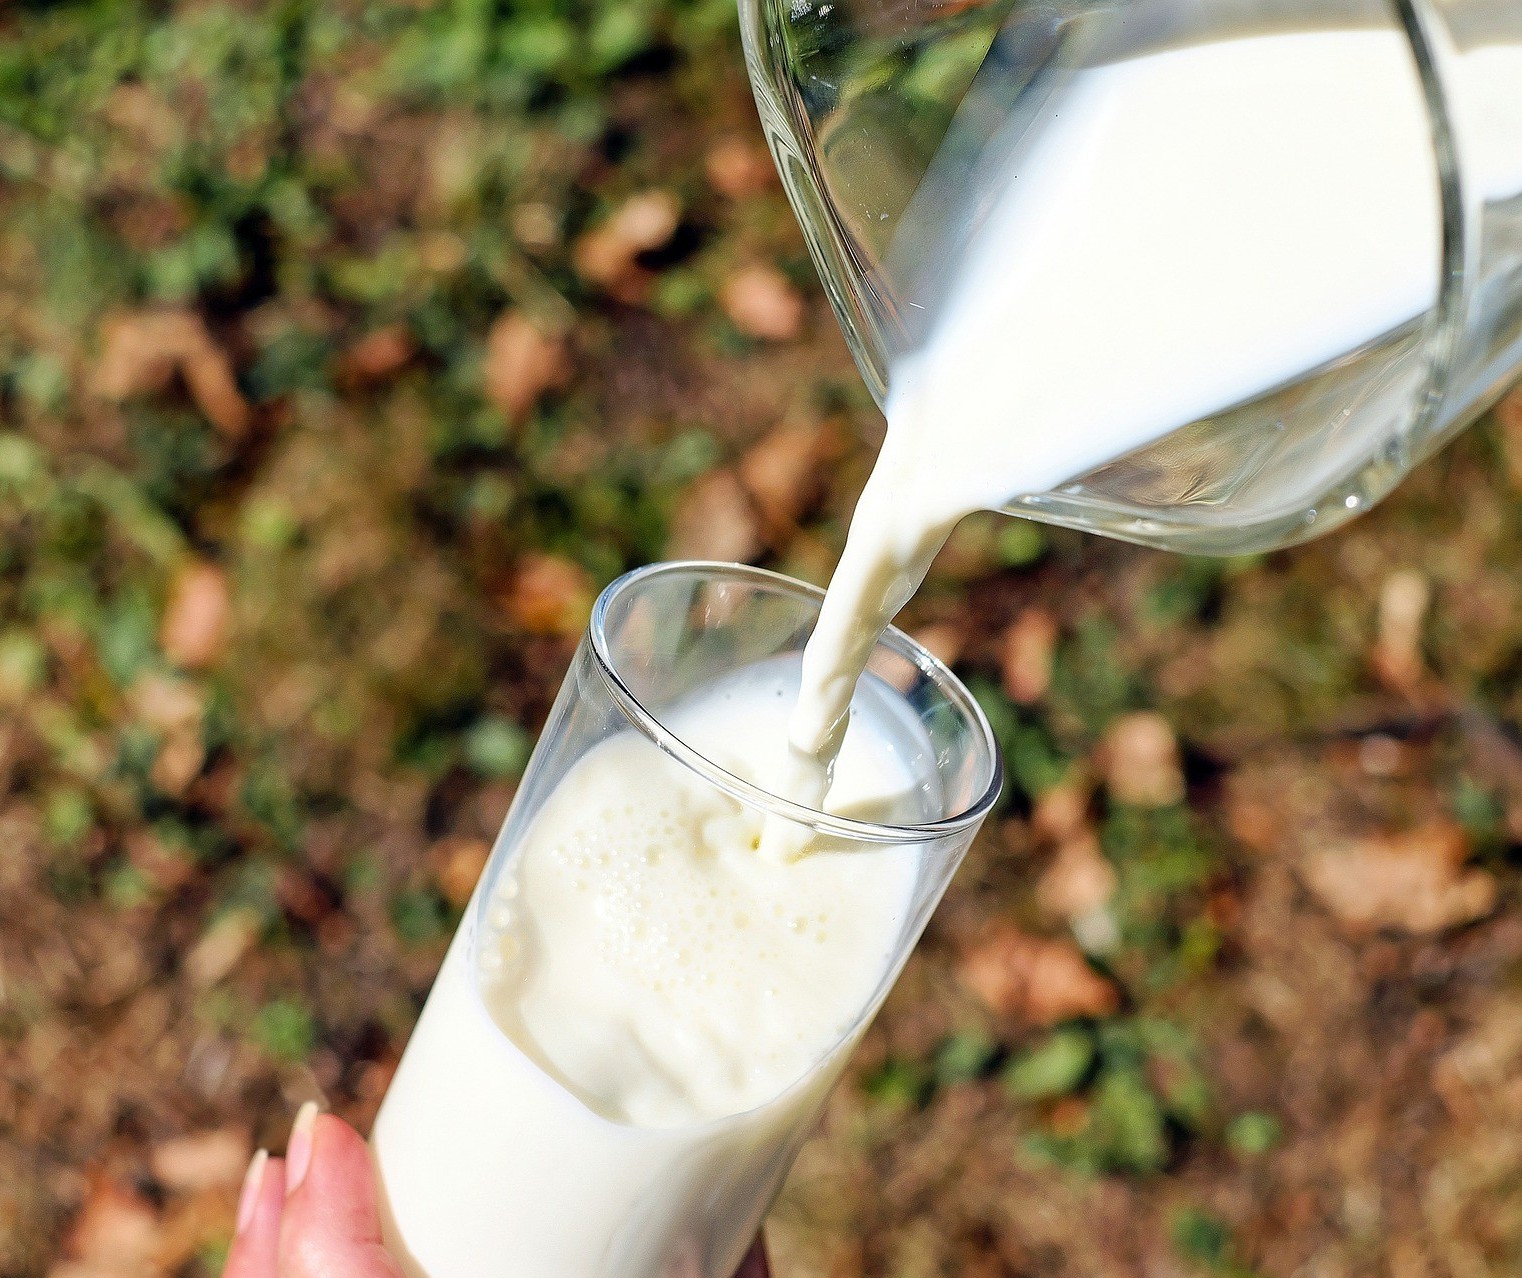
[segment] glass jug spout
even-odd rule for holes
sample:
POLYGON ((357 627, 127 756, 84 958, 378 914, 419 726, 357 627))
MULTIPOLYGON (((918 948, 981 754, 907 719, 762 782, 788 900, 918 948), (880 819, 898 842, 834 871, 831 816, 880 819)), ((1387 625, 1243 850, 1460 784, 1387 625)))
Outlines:
POLYGON ((892 425, 912 381, 923 413, 944 412, 947 450, 977 457, 998 493, 985 504, 1037 519, 1196 553, 1243 553, 1288 544, 1330 529, 1378 501, 1418 461, 1497 398, 1522 366, 1522 4, 1479 0, 1138 0, 898 4, 869 0, 740 0, 747 60, 770 145, 854 358, 892 425))

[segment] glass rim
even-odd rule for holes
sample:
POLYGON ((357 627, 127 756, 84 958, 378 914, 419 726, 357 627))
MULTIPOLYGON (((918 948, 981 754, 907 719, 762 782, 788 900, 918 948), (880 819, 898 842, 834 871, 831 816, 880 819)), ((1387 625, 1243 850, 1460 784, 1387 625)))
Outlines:
POLYGON ((1003 768, 1000 746, 978 701, 949 667, 896 626, 889 626, 877 643, 907 660, 937 687, 945 698, 972 726, 988 760, 989 779, 981 794, 962 811, 929 823, 899 824, 865 821, 820 811, 776 794, 720 766, 669 729, 654 712, 646 707, 625 681, 610 648, 606 625, 609 608, 616 599, 656 578, 683 573, 745 581, 777 589, 816 606, 824 600, 823 589, 768 569, 724 561, 680 560, 655 563, 625 573, 606 586, 598 596, 586 632, 594 664, 623 716, 657 747, 725 793, 747 805, 826 835, 862 842, 901 845, 934 842, 976 827, 989 813, 1002 790, 1003 768))

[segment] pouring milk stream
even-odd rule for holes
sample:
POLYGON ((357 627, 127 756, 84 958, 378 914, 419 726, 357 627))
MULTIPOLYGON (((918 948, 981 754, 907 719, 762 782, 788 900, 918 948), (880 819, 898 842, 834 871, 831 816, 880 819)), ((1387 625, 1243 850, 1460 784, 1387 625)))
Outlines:
MULTIPOLYGON (((1431 308, 1439 290, 1441 208, 1428 118, 1408 44, 1393 31, 1319 30, 1182 47, 1083 71, 1033 150, 1017 164, 959 260, 944 264, 952 282, 924 343, 892 369, 886 438, 800 669, 764 668, 693 694, 672 719, 679 732, 713 744, 723 766, 813 809, 863 809, 914 822, 895 806, 919 786, 912 733, 853 694, 875 641, 918 586, 958 518, 1064 481, 1357 348, 1431 308)), ((519 1278, 656 1277, 660 1246, 627 1243, 631 1214, 651 1237, 697 1211, 712 1184, 742 1172, 773 1191, 792 1154, 799 1117, 813 1114, 853 1044, 848 1031, 881 983, 919 866, 913 846, 840 854, 761 827, 695 786, 673 785, 654 745, 628 731, 594 748, 558 783, 489 904, 473 971, 457 936, 376 1126, 375 1145, 392 1219, 389 1238, 427 1278, 506 1274, 519 1278)), ((1478 180, 1498 195, 1522 191, 1522 48, 1493 45, 1464 56, 1456 80, 1478 180)))

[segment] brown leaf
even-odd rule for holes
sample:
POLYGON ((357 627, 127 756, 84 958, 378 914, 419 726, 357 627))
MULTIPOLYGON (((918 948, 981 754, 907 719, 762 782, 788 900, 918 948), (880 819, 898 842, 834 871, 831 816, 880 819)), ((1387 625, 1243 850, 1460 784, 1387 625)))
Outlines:
POLYGON ((520 559, 503 599, 504 606, 510 618, 522 629, 532 634, 570 636, 578 635, 585 626, 595 599, 595 587, 588 573, 577 564, 560 556, 529 552, 520 559))
POLYGON ((666 550, 670 559, 708 559, 738 562, 748 562, 760 553, 762 542, 758 518, 744 489, 733 471, 726 468, 710 471, 693 482, 682 496, 674 513, 666 550))
POLYGON ((1014 1017, 1033 1025, 1046 1026, 1073 1018, 1109 1016, 1119 1009, 1119 994, 1113 983, 1093 970, 1072 942, 1029 935, 1009 924, 1003 924, 961 956, 958 970, 961 981, 998 1015, 1014 1017))
POLYGON ((822 431, 819 425, 784 424, 770 432, 744 455, 738 466, 739 477, 773 536, 786 535, 794 529, 799 518, 818 494, 821 482, 822 431))
POLYGON ((218 917, 203 934, 186 956, 184 967, 192 985, 200 989, 208 988, 218 983, 236 967, 258 938, 260 927, 259 916, 250 909, 234 909, 218 917))
POLYGON ((507 313, 494 323, 487 337, 483 373, 486 397, 511 420, 516 421, 526 416, 546 394, 562 388, 569 382, 571 371, 565 340, 560 336, 547 334, 521 314, 507 313))
POLYGON ((915 629, 911 637, 924 648, 948 667, 954 666, 965 650, 967 639, 966 627, 950 620, 930 623, 915 629))
POLYGON ((340 381, 351 386, 371 385, 385 381, 400 371, 416 355, 416 346, 408 329, 401 324, 391 324, 375 329, 349 347, 339 358, 337 372, 340 381))
POLYGON ((756 339, 781 342, 795 339, 802 330, 806 313, 805 303, 800 293, 781 272, 766 264, 743 267, 728 278, 720 294, 721 307, 741 332, 756 339))
POLYGON ((1039 701, 1049 687, 1058 632, 1056 620, 1045 608, 1034 606, 1022 610, 1005 631, 1000 642, 1000 659, 1003 687, 1012 700, 1019 704, 1029 705, 1039 701))
POLYGON ((129 1189, 103 1178, 96 1178, 67 1238, 66 1247, 69 1256, 101 1275, 129 1277, 152 1272, 159 1232, 158 1215, 148 1200, 129 1189))
POLYGON ((1386 927, 1424 935, 1473 921, 1493 912, 1499 891, 1494 876, 1486 870, 1464 868, 1471 851, 1468 835, 1459 824, 1437 819, 1407 832, 1359 839, 1308 856, 1300 873, 1308 889, 1352 934, 1386 927))
POLYGON ((1507 471, 1513 487, 1522 489, 1522 386, 1506 396, 1495 408, 1495 417, 1499 429, 1507 471))
POLYGON ((1085 831, 1061 844, 1055 858, 1036 884, 1037 903, 1051 915, 1071 922, 1082 919, 1105 907, 1113 897, 1117 886, 1117 878, 1113 867, 1103 854, 1097 838, 1092 831, 1085 831))
POLYGON ((150 1165, 155 1180, 167 1189, 178 1192, 191 1192, 239 1184, 254 1150, 246 1130, 228 1127, 195 1132, 161 1142, 151 1150, 150 1165))
POLYGON ((137 679, 129 693, 129 701, 139 721, 146 726, 165 734, 199 729, 202 720, 204 701, 201 691, 189 680, 158 674, 150 674, 137 679))
POLYGON ((93 379, 96 393, 116 401, 163 391, 178 372, 197 407, 217 429, 232 438, 240 437, 250 426, 252 412, 238 389, 229 358, 213 341, 200 317, 189 310, 150 310, 115 316, 102 325, 103 351, 93 379))
POLYGON ((649 273, 640 268, 636 260, 640 254, 662 248, 671 238, 681 221, 681 204, 672 192, 657 189, 636 194, 624 202, 607 221, 580 236, 573 247, 572 260, 577 273, 587 281, 607 289, 624 300, 637 301, 648 283, 649 273))
POLYGON ((1416 571, 1398 571, 1388 575, 1381 588, 1378 612, 1378 632, 1371 659, 1375 672, 1382 681, 1396 690, 1410 693, 1421 683, 1425 669, 1421 648, 1422 635, 1431 599, 1430 587, 1425 577, 1416 571))
POLYGON ((457 909, 463 909, 469 900, 490 853, 490 845, 483 839, 453 837, 440 840, 431 851, 430 858, 434 867, 434 879, 443 898, 457 909))
POLYGON ((168 737, 161 744, 150 771, 150 780, 161 793, 176 798, 182 797, 201 772, 206 760, 206 750, 197 732, 179 732, 168 737))
POLYGON ((733 200, 743 200, 763 193, 777 182, 776 170, 765 147, 741 136, 729 135, 718 140, 707 152, 704 163, 708 181, 717 192, 733 200))
POLYGON ((1087 830, 1090 793, 1087 786, 1069 781, 1048 789, 1036 800, 1031 820, 1033 831, 1045 841, 1058 844, 1077 837, 1087 830))
POLYGON ((160 643, 165 655, 171 662, 188 669, 201 669, 214 665, 222 655, 230 627, 230 594, 226 576, 218 566, 201 561, 188 563, 179 573, 173 583, 160 631, 160 643))
POLYGON ((1160 807, 1179 802, 1184 796, 1184 782, 1177 739, 1167 720, 1156 712, 1140 712, 1123 716, 1109 726, 1099 751, 1105 782, 1112 799, 1118 802, 1147 807, 1160 807))

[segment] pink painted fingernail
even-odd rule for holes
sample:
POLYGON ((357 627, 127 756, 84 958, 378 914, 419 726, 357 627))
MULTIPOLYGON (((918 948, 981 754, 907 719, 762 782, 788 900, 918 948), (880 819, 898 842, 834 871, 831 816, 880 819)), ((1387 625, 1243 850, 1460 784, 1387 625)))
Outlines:
POLYGON ((298 1189, 309 1169, 313 1152, 313 1138, 315 1122, 319 1112, 316 1102, 308 1101, 299 1108, 288 1142, 286 1156, 286 1191, 288 1196, 298 1189))
POLYGON ((235 1230, 236 1235, 243 1235, 251 1223, 259 1197, 269 1156, 266 1149, 261 1148, 254 1155, 247 1169, 238 1201, 235 1230))

